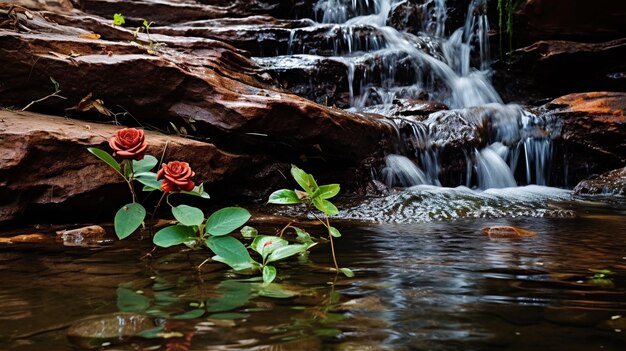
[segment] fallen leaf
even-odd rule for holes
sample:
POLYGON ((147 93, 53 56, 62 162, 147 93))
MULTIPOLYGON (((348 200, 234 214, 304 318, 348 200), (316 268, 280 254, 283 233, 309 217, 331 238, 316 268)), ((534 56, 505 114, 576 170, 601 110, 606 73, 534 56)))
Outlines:
POLYGON ((77 105, 70 108, 67 110, 74 110, 80 112, 86 112, 92 110, 94 110, 101 114, 109 117, 113 115, 112 111, 105 107, 103 101, 99 99, 92 100, 92 93, 90 93, 82 99, 77 105))
POLYGON ((94 33, 89 33, 87 34, 81 34, 80 33, 79 38, 88 39, 99 39, 102 37, 98 34, 94 33))

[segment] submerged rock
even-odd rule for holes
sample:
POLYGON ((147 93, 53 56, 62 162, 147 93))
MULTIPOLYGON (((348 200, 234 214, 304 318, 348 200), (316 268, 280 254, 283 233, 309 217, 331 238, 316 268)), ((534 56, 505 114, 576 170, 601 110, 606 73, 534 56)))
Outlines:
POLYGON ((480 230, 490 238, 510 238, 525 237, 536 236, 537 232, 516 227, 510 226, 497 226, 493 227, 488 227, 480 230))
POLYGON ((103 243, 105 238, 106 233, 105 229, 98 225, 92 225, 90 226, 67 230, 57 231, 57 240, 62 241, 64 246, 84 246, 97 245, 103 243))
POLYGON ((143 331, 157 327, 154 320, 148 316, 134 313, 127 313, 121 312, 119 313, 91 316, 73 323, 67 331, 67 337, 76 345, 83 348, 93 349, 102 347, 104 343, 119 343, 143 331))

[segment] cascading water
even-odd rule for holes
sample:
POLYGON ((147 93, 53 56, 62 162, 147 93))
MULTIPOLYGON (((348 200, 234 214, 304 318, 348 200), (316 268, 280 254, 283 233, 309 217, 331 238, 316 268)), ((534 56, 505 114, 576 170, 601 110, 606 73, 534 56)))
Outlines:
MULTIPOLYGON (((445 0, 429 0, 422 3, 423 22, 418 36, 401 32, 387 25, 392 12, 405 2, 389 0, 322 0, 315 5, 322 23, 336 23, 330 30, 343 33, 335 36, 337 59, 346 65, 351 109, 358 111, 374 104, 379 105, 378 112, 386 113, 395 99, 402 98, 441 101, 454 110, 478 133, 486 134, 478 145, 464 150, 468 171, 462 184, 486 189, 517 186, 515 175, 518 168, 524 168, 521 183, 547 185, 549 176, 546 167, 550 165, 551 149, 550 135, 532 135, 528 130, 531 125, 536 125, 535 117, 515 105, 505 105, 489 81, 490 69, 489 26, 486 13, 486 0, 474 0, 470 3, 464 25, 445 38, 447 8, 445 0)), ((388 185, 407 186, 422 184, 441 185, 438 177, 440 170, 439 147, 435 140, 440 116, 436 115, 423 121, 411 121, 410 127, 413 131, 410 142, 418 146, 411 149, 415 152, 404 156, 388 156, 381 176, 388 185), (409 158, 418 164, 409 165, 409 158)), ((400 128, 408 123, 402 119, 395 119, 400 128)))

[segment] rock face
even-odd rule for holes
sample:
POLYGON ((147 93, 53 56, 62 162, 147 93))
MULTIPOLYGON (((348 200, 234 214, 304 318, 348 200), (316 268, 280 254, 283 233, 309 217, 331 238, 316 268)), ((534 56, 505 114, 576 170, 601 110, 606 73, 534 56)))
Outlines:
POLYGON ((584 178, 589 174, 599 174, 626 164, 626 93, 610 92, 595 92, 589 93, 571 94, 558 98, 547 104, 541 109, 546 117, 555 119, 554 122, 561 127, 560 137, 556 140, 562 145, 568 177, 567 184, 574 184, 579 180, 584 178))
MULTIPOLYGON (((110 19, 87 15, 78 10, 53 12, 19 11, 9 13, 9 7, 0 5, 0 17, 11 19, 0 24, 0 106, 46 112, 84 120, 94 129, 94 121, 108 121, 185 134, 201 139, 210 138, 211 144, 179 138, 180 145, 168 144, 168 153, 192 163, 201 180, 215 185, 211 194, 242 195, 261 199, 276 186, 282 170, 294 162, 323 179, 328 174, 347 188, 356 182, 364 163, 380 151, 380 143, 393 134, 392 128, 378 116, 357 114, 322 106, 287 92, 242 51, 224 42, 206 37, 179 36, 176 30, 145 33, 112 25, 110 19), (238 184, 234 188, 223 184, 238 184)), ((98 205, 105 195, 124 201, 124 187, 115 174, 102 169, 96 160, 84 151, 86 146, 103 145, 104 139, 88 133, 81 122, 53 119, 41 123, 31 114, 3 112, 3 120, 0 132, 6 163, 0 171, 3 184, 0 222, 41 213, 63 220, 73 216, 67 209, 80 208, 86 212, 105 213, 110 209, 98 205), (44 154, 60 155, 43 162, 44 154), (64 159, 68 154, 82 156, 64 159)), ((240 22, 236 19, 209 19, 206 15, 200 22, 184 24, 189 28, 210 23, 216 28, 240 22)), ((257 16, 249 21, 297 27, 301 21, 283 21, 257 16)), ((140 1, 139 8, 146 4, 178 6, 189 2, 140 1)), ((97 127, 99 135, 111 135, 115 127, 97 127)), ((162 135, 153 148, 162 149, 168 137, 162 135)), ((213 6, 235 9, 218 3, 197 6, 213 6)), ((108 1, 82 2, 83 7, 100 2, 108 1)))
MULTIPOLYGON (((125 183, 121 177, 85 149, 92 146, 108 150, 107 140, 120 127, 90 122, 78 121, 26 112, 0 111, 0 219, 0 223, 23 217, 33 220, 42 218, 70 218, 89 221, 129 200, 125 183)), ((157 156, 164 154, 164 161, 181 160, 188 162, 196 172, 197 181, 216 185, 239 172, 249 172, 255 161, 248 157, 224 152, 214 145, 185 138, 146 131, 146 139, 149 145, 148 153, 157 156)))
POLYGON ((610 40, 626 36, 626 2, 609 0, 600 0, 592 3, 582 0, 527 0, 516 14, 516 23, 520 28, 513 34, 527 45, 538 40, 552 39, 559 40, 570 40, 594 42, 610 40))
MULTIPOLYGON (((602 0, 592 3, 581 0, 526 0, 513 17, 513 45, 519 49, 515 50, 507 61, 496 64, 495 85, 507 101, 530 103, 540 99, 550 99, 556 96, 583 91, 626 91, 626 62, 622 59, 626 54, 626 2, 620 1, 602 0)), ((497 19, 497 13, 491 12, 491 20, 497 19)))
POLYGON ((574 188, 574 193, 581 195, 626 195, 626 167, 618 169, 603 174, 595 178, 582 181, 574 188))
POLYGON ((497 86, 507 100, 512 101, 529 102, 549 96, 557 96, 573 92, 584 91, 610 90, 621 91, 626 90, 626 61, 622 59, 626 54, 626 37, 610 41, 597 43, 585 43, 555 40, 539 41, 527 47, 516 50, 513 54, 517 59, 514 63, 507 65, 501 62, 496 66, 497 70, 494 79, 497 86))

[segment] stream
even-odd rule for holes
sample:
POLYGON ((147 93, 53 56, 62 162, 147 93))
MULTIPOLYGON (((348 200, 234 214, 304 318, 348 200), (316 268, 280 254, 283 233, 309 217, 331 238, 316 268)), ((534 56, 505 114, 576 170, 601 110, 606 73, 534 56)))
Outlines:
MULTIPOLYGON (((187 253, 166 249, 157 250, 151 258, 141 258, 152 249, 149 240, 125 240, 85 248, 42 245, 0 249, 0 268, 3 278, 0 311, 1 342, 4 350, 52 350, 97 348, 107 350, 525 350, 624 350, 626 339, 626 287, 626 242, 619 236, 626 232, 626 202, 607 204, 580 200, 561 204, 573 211, 570 217, 477 218, 404 224, 368 224, 363 222, 337 221, 343 237, 336 241, 340 264, 354 269, 355 278, 338 277, 327 271, 332 263, 326 244, 312 250, 309 258, 280 263, 278 282, 265 287, 258 278, 233 273, 220 264, 208 264, 198 271, 194 268, 207 256, 205 251, 187 253), (184 338, 132 338, 116 345, 117 339, 67 338, 68 329, 90 315, 97 319, 121 311, 150 316, 152 322, 184 338), (519 226, 539 233, 531 238, 489 238, 479 229, 499 225, 519 226)), ((266 232, 280 229, 266 226, 266 232)))

